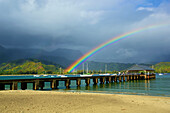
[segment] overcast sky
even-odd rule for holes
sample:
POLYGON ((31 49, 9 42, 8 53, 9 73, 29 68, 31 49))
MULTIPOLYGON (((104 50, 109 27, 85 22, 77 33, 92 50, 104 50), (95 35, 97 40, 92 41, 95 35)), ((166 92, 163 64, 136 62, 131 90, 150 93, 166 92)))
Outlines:
MULTIPOLYGON (((127 32, 134 29, 149 25, 162 23, 163 22, 170 22, 170 0, 0 0, 0 45, 10 48, 39 48, 49 50, 53 50, 59 48, 66 48, 80 50, 83 54, 95 47, 111 38, 127 32)), ((169 60, 170 56, 170 23, 169 25, 155 29, 149 30, 136 34, 109 47, 104 49, 93 57, 92 56, 91 60, 101 61, 116 62, 153 62, 157 60, 164 61, 169 60)))

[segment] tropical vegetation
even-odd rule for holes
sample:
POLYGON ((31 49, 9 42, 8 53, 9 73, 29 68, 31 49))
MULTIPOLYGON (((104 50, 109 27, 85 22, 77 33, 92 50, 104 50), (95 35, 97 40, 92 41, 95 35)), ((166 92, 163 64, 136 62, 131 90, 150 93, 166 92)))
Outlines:
MULTIPOLYGON (((84 73, 81 66, 76 70, 72 73, 65 73, 64 71, 65 67, 62 66, 62 65, 47 61, 43 60, 33 59, 19 59, 21 60, 17 60, 10 62, 8 62, 0 64, 0 75, 4 75, 19 74, 93 74, 112 73, 118 73, 118 71, 122 71, 122 72, 134 65, 136 64, 134 64, 126 63, 128 64, 120 63, 111 63, 93 62, 88 62, 88 73, 87 70, 87 63, 85 63, 84 68, 84 73)), ((141 65, 146 65, 154 68, 156 73, 170 73, 170 62, 161 62, 152 66, 152 65, 150 64, 143 64, 141 65)))
POLYGON ((57 64, 50 62, 41 60, 33 59, 20 59, 22 60, 11 61, 13 62, 2 63, 0 66, 0 73, 1 75, 8 74, 52 74, 56 73, 56 74, 61 72, 64 67, 58 64, 57 64))
POLYGON ((170 62, 161 62, 154 65, 155 72, 160 73, 170 73, 170 62))

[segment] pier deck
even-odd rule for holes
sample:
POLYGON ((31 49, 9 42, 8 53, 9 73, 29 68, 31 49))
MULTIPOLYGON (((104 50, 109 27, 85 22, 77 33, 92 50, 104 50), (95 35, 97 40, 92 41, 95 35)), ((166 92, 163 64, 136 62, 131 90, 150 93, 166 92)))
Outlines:
POLYGON ((59 81, 65 81, 65 84, 66 88, 69 88, 71 79, 72 80, 76 80, 76 81, 78 88, 81 84, 81 80, 85 80, 87 86, 90 85, 90 79, 94 80, 93 81, 93 85, 94 84, 102 83, 100 84, 115 82, 123 82, 131 80, 138 80, 153 79, 155 78, 155 74, 143 75, 140 74, 136 75, 119 75, 121 76, 110 74, 96 74, 92 75, 44 75, 38 76, 40 75, 28 76, 0 76, 0 90, 5 90, 5 85, 10 85, 10 90, 17 90, 18 83, 21 83, 21 89, 23 90, 27 89, 27 83, 33 83, 33 88, 34 90, 43 89, 44 85, 45 85, 44 82, 50 82, 52 90, 53 89, 57 89, 58 85, 59 85, 59 81))

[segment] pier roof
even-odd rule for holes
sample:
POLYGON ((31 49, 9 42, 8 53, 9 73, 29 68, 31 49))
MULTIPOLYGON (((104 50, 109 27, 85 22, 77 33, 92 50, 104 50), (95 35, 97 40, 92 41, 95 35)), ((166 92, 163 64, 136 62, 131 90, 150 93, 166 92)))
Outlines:
POLYGON ((147 66, 141 65, 135 65, 130 68, 126 70, 129 71, 143 71, 144 70, 149 71, 153 71, 155 70, 147 66))

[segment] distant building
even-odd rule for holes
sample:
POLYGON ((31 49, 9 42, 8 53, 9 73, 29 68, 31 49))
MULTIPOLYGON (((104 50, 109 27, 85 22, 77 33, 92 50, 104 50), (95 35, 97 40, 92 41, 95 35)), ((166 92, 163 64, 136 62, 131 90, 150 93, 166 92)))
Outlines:
POLYGON ((127 73, 132 74, 144 74, 148 75, 152 73, 154 73, 155 70, 147 66, 141 65, 135 65, 131 67, 132 68, 127 69, 127 73))

